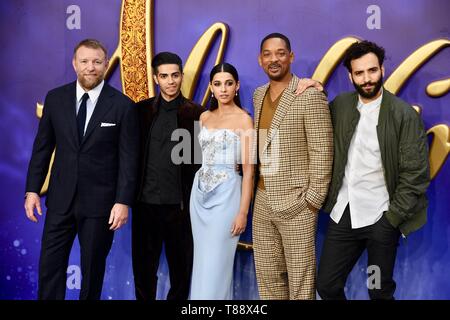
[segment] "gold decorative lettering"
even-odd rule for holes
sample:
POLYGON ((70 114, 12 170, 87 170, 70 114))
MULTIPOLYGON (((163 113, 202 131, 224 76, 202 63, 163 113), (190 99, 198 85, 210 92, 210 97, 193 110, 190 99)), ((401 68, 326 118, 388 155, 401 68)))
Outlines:
MULTIPOLYGON (((155 95, 155 90, 152 77, 151 61, 153 53, 153 41, 154 1, 150 0, 128 0, 122 2, 122 6, 120 28, 120 42, 119 47, 115 52, 119 58, 120 62, 122 85, 123 92, 135 101, 139 101, 155 95)), ((115 67, 113 63, 111 68, 115 67)))
POLYGON ((430 175, 432 179, 435 177, 445 162, 450 151, 450 127, 444 124, 440 124, 433 127, 427 131, 427 134, 433 134, 433 138, 430 149, 430 154, 429 158, 430 166, 430 175))
MULTIPOLYGON (((209 51, 216 36, 221 32, 222 36, 215 62, 216 65, 221 62, 224 54, 229 32, 228 26, 223 23, 215 23, 205 32, 197 42, 190 54, 185 64, 184 71, 184 77, 182 85, 182 91, 183 95, 190 99, 192 99, 198 80, 200 72, 209 51)), ((202 101, 202 105, 206 105, 207 100, 209 96, 209 92, 207 88, 202 101)))
POLYGON ((337 42, 326 52, 324 56, 319 63, 311 78, 324 84, 328 82, 330 76, 344 56, 346 50, 354 43, 360 41, 358 38, 352 37, 347 37, 342 39, 337 42))
POLYGON ((445 95, 450 89, 450 78, 448 79, 447 79, 435 81, 429 84, 426 89, 427 94, 432 97, 439 97, 445 95))
POLYGON ((384 87, 392 93, 397 94, 407 80, 427 61, 441 50, 446 47, 450 46, 450 41, 445 39, 439 39, 428 43, 424 45, 415 51, 399 65, 384 83, 384 87))

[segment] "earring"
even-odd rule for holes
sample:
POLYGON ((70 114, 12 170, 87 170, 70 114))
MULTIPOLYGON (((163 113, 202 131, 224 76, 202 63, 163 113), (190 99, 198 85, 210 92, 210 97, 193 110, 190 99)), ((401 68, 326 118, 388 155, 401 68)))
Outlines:
POLYGON ((238 96, 238 91, 236 91, 235 94, 235 96, 238 96))
POLYGON ((214 95, 212 91, 211 94, 211 98, 214 98, 214 95))

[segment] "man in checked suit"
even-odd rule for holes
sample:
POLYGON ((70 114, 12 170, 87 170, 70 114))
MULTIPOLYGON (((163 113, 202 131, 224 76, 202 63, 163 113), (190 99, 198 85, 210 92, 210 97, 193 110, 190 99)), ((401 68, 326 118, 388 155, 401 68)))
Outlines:
POLYGON ((256 274, 261 299, 315 299, 315 274, 316 270, 315 241, 318 212, 325 198, 330 180, 333 157, 333 142, 331 121, 326 96, 315 88, 309 88, 299 95, 294 94, 300 79, 289 71, 294 58, 288 37, 278 33, 274 33, 266 36, 261 42, 259 63, 269 78, 269 83, 257 88, 253 97, 255 117, 255 127, 258 133, 258 173, 253 218, 253 239, 256 274))
POLYGON ((107 51, 98 40, 87 39, 80 42, 75 48, 72 62, 78 80, 50 91, 45 98, 43 114, 35 140, 27 174, 25 207, 27 216, 32 222, 37 222, 34 209, 42 216, 39 193, 46 177, 52 153, 56 148, 46 201, 47 211, 43 233, 39 266, 38 299, 64 299, 66 290, 66 272, 69 256, 74 239, 78 235, 81 252, 81 265, 82 277, 80 299, 99 299, 101 295, 106 259, 112 244, 114 232, 127 222, 129 208, 135 195, 139 138, 137 114, 130 99, 104 82, 104 77, 108 66, 107 51))

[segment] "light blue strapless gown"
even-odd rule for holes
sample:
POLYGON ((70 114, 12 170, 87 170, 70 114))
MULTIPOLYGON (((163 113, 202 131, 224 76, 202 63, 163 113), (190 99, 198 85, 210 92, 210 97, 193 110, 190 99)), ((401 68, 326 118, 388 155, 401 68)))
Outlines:
POLYGON ((233 285, 233 264, 239 236, 232 236, 230 231, 234 220, 238 212, 240 204, 242 178, 236 170, 236 163, 240 163, 241 154, 240 137, 231 130, 227 129, 218 129, 210 130, 203 126, 199 134, 199 140, 202 151, 202 166, 195 176, 192 189, 190 203, 190 212, 194 245, 194 257, 190 296, 191 300, 227 300, 232 299, 233 285))

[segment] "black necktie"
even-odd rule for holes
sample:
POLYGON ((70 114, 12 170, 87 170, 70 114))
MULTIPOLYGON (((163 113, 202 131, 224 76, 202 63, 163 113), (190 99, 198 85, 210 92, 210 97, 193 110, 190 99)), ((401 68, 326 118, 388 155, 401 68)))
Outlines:
POLYGON ((86 103, 89 98, 89 97, 88 93, 84 93, 82 97, 82 101, 79 108, 77 116, 78 133, 79 137, 79 141, 81 144, 84 134, 84 129, 86 121, 86 103))

